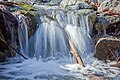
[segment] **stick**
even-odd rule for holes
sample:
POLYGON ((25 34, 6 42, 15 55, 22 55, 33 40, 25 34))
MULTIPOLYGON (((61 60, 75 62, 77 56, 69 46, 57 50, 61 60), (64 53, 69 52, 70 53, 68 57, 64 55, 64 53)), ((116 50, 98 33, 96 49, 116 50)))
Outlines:
POLYGON ((85 66, 83 62, 82 59, 75 48, 73 44, 69 39, 68 41, 70 48, 77 60, 78 64, 82 65, 82 67, 86 67, 85 66))
POLYGON ((70 40, 67 34, 63 28, 61 27, 60 26, 60 25, 57 20, 56 20, 59 25, 58 27, 62 30, 68 42, 70 48, 73 53, 74 56, 76 57, 78 64, 82 65, 82 67, 86 67, 85 66, 82 59, 78 53, 74 45, 70 40))
POLYGON ((10 47, 11 48, 22 57, 25 59, 29 59, 26 57, 22 54, 16 50, 16 49, 9 45, 10 47))

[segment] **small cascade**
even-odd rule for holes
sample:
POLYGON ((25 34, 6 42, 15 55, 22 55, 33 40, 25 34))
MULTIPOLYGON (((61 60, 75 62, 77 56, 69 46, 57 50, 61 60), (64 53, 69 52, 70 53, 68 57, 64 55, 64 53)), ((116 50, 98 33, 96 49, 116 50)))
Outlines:
POLYGON ((90 52, 91 53, 93 47, 91 45, 90 29, 89 25, 88 18, 89 15, 83 15, 85 14, 78 15, 74 12, 70 12, 69 14, 68 12, 67 19, 67 25, 65 29, 69 37, 69 38, 72 42, 72 44, 73 42, 75 46, 80 54, 87 54, 87 56, 90 52))
POLYGON ((90 27, 92 26, 90 22, 88 21, 89 19, 88 20, 89 15, 87 14, 79 13, 78 15, 78 13, 74 11, 70 11, 66 13, 63 13, 61 10, 57 15, 57 17, 56 17, 58 21, 59 25, 60 23, 62 28, 63 27, 66 32, 68 37, 74 45, 79 53, 79 54, 83 54, 81 53, 88 55, 91 53, 92 53, 92 49, 93 49, 92 45, 92 41, 90 35, 91 32, 90 27))
POLYGON ((56 59, 64 56, 67 56, 69 52, 69 48, 67 44, 66 44, 67 42, 65 36, 63 32, 59 27, 61 26, 56 22, 55 21, 48 18, 46 17, 48 16, 42 16, 44 17, 40 17, 39 27, 35 34, 35 40, 36 38, 35 43, 35 55, 38 60, 40 55, 42 59, 43 58, 46 58, 50 56, 51 56, 52 59, 56 59))
POLYGON ((28 37, 28 26, 25 20, 25 17, 21 16, 19 17, 20 25, 18 29, 20 48, 22 53, 31 58, 36 57, 37 60, 41 59, 44 60, 57 60, 61 58, 65 58, 65 57, 69 59, 73 58, 73 59, 75 58, 71 56, 71 52, 69 48, 68 39, 72 42, 80 55, 90 55, 88 54, 93 52, 91 52, 92 50, 90 32, 89 22, 88 21, 88 16, 90 15, 79 13, 81 15, 78 15, 78 13, 71 11, 69 13, 69 11, 65 13, 65 12, 61 10, 59 11, 55 11, 51 12, 51 15, 49 14, 51 16, 45 15, 40 16, 38 25, 38 29, 36 31, 34 35, 29 38, 28 37))
POLYGON ((28 56, 28 48, 29 50, 28 43, 28 26, 26 20, 25 22, 26 18, 26 17, 22 15, 19 15, 18 17, 19 23, 18 32, 19 36, 18 34, 19 40, 19 42, 21 53, 27 56, 28 56))

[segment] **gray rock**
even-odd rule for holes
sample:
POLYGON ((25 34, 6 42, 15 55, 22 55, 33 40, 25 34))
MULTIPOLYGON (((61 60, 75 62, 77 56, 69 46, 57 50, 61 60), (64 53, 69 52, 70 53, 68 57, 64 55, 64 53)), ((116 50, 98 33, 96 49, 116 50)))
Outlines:
POLYGON ((118 11, 119 10, 120 11, 119 7, 120 5, 120 1, 118 0, 106 0, 102 2, 98 9, 98 11, 103 11, 104 8, 108 8, 109 10, 113 10, 114 12, 114 10, 118 11))
POLYGON ((60 3, 60 7, 66 9, 72 9, 76 10, 83 9, 89 9, 94 8, 92 6, 86 3, 82 0, 64 0, 60 3))
POLYGON ((95 27, 98 32, 98 36, 101 35, 102 35, 102 31, 104 36, 105 34, 106 36, 106 30, 109 24, 109 21, 105 18, 102 16, 97 16, 96 20, 95 27))
POLYGON ((62 0, 52 0, 47 4, 54 6, 55 5, 59 5, 62 0))
POLYGON ((84 9, 90 9, 94 8, 90 5, 84 2, 80 2, 72 6, 68 6, 65 8, 77 10, 84 9))

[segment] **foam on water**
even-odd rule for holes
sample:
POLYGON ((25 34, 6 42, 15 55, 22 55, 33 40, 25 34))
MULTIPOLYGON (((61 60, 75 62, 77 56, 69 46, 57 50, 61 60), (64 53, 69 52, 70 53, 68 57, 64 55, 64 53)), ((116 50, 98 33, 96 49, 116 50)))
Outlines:
MULTIPOLYGON (((69 64, 65 62, 62 62, 64 63, 58 61, 57 59, 57 61, 53 60, 52 61, 44 62, 40 60, 38 61, 35 59, 30 59, 23 61, 24 60, 14 59, 9 59, 8 62, 2 63, 0 63, 0 76, 4 76, 11 77, 6 80, 11 80, 12 77, 13 80, 21 78, 25 78, 29 80, 39 80, 41 79, 42 80, 42 77, 46 77, 45 78, 52 76, 54 76, 57 78, 55 79, 50 79, 51 80, 56 80, 56 79, 60 80, 61 80, 58 76, 64 77, 63 78, 62 80, 65 80, 65 76, 68 76, 68 79, 72 78, 72 80, 83 79, 89 80, 88 74, 89 75, 91 74, 96 75, 100 77, 104 77, 108 78, 106 77, 112 78, 116 77, 120 72, 120 69, 108 66, 110 65, 108 64, 106 64, 95 59, 94 58, 94 63, 93 60, 89 59, 89 61, 93 63, 89 64, 86 64, 86 67, 82 67, 78 64, 69 64), (36 75, 39 78, 37 79, 36 79, 36 75)), ((1 80, 4 80, 2 79, 4 78, 0 77, 1 80)), ((49 80, 48 78, 47 80, 49 80)))

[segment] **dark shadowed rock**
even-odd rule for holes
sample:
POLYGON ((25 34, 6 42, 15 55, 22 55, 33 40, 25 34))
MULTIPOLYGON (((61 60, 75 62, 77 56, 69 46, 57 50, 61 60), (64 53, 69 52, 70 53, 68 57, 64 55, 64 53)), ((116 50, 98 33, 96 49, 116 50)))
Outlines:
POLYGON ((0 53, 0 61, 4 61, 2 60, 6 59, 5 53, 1 52, 0 53))
POLYGON ((100 38, 96 44, 95 47, 95 52, 94 56, 99 59, 101 60, 105 60, 110 57, 110 58, 114 56, 112 55, 116 55, 118 51, 119 53, 120 51, 120 39, 118 38, 110 37, 106 37, 104 38, 100 38))
POLYGON ((2 50, 6 50, 9 49, 9 48, 6 42, 4 37, 0 31, 0 46, 4 49, 2 50))

